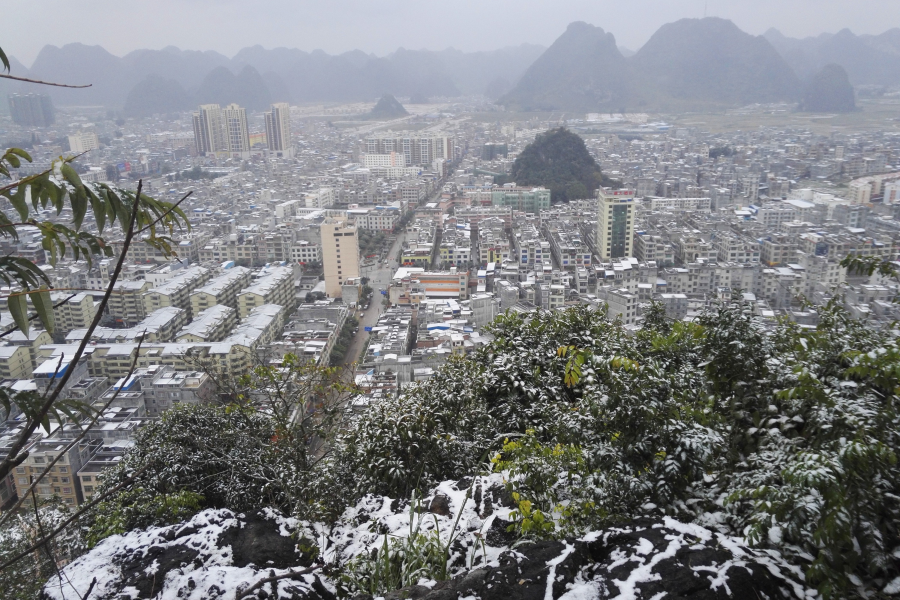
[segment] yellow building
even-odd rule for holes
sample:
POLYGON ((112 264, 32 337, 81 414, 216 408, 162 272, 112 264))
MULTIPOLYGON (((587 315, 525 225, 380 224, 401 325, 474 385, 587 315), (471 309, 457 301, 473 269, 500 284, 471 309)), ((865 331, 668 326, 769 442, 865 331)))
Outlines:
POLYGON ((295 297, 293 271, 293 267, 267 267, 257 279, 248 287, 244 289, 238 294, 237 299, 239 318, 244 319, 256 308, 268 304, 276 304, 293 310, 295 297))
POLYGON ((22 346, 6 345, 0 347, 0 379, 31 379, 33 372, 32 360, 29 346, 22 346))
POLYGON ((344 221, 328 218, 321 224, 322 254, 326 293, 330 297, 342 297, 342 284, 349 278, 359 278, 359 259, 358 232, 356 227, 344 221))

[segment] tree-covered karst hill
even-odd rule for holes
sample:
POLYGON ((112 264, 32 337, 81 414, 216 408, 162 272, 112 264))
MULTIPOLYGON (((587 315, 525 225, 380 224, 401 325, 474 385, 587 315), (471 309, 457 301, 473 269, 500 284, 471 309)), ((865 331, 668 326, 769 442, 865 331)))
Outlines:
POLYGON ((849 80, 848 74, 844 68, 836 64, 831 64, 826 66, 814 76, 808 85, 801 106, 801 110, 809 112, 834 112, 843 113, 852 112, 856 110, 854 89, 849 80))
POLYGON ((599 166, 588 151, 583 139, 576 134, 564 128, 556 128, 541 134, 519 154, 506 181, 514 182, 520 186, 542 186, 551 190, 551 201, 555 203, 592 197, 595 190, 602 186, 610 186, 617 183, 602 174, 599 166))
POLYGON ((393 96, 393 95, 387 94, 382 96, 370 112, 366 116, 367 119, 378 120, 385 120, 399 118, 409 114, 400 102, 393 96))

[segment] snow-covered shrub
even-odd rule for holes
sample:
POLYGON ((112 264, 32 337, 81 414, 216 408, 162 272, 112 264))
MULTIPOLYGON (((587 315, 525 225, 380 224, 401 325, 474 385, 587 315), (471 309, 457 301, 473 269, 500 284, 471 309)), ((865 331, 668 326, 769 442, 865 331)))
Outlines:
MULTIPOLYGON (((354 498, 368 491, 403 497, 441 481, 484 470, 483 459, 502 450, 503 440, 530 432, 535 458, 555 448, 578 448, 578 478, 565 476, 573 465, 558 465, 557 477, 547 479, 551 493, 542 501, 520 481, 519 497, 554 520, 554 535, 563 535, 561 513, 550 506, 560 499, 584 502, 581 524, 599 523, 610 514, 623 519, 668 516, 705 525, 784 553, 802 569, 825 596, 834 598, 900 588, 900 470, 896 466, 900 442, 900 347, 889 336, 849 318, 835 302, 821 310, 819 327, 810 331, 789 323, 762 322, 739 298, 720 304, 694 323, 669 323, 658 309, 646 329, 633 336, 601 312, 581 307, 529 316, 501 315, 490 328, 496 340, 470 357, 452 360, 430 381, 410 388, 400 399, 382 404, 353 423, 338 445, 346 481, 356 482, 354 498)), ((520 476, 542 477, 550 461, 517 464, 520 476)))

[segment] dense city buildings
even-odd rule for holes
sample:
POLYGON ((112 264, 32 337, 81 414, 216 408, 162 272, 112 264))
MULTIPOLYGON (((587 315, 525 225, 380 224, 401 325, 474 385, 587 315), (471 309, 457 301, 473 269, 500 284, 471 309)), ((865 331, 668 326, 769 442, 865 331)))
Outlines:
MULTIPOLYGON (((0 344, 0 384, 12 389, 48 389, 60 367, 73 370, 64 395, 98 406, 116 397, 89 438, 66 453, 67 467, 37 493, 75 505, 91 499, 103 470, 120 458, 142 428, 177 405, 215 401, 215 374, 238 375, 259 364, 276 364, 287 351, 322 365, 348 363, 363 393, 350 409, 355 415, 412 384, 429 379, 450 356, 467 354, 491 340, 483 328, 506 310, 525 315, 580 305, 603 307, 630 332, 640 327, 652 302, 658 302, 671 318, 692 320, 719 300, 739 292, 763 324, 786 318, 805 328, 816 324, 820 305, 837 301, 854 317, 880 328, 899 318, 894 280, 850 274, 840 263, 848 253, 897 260, 900 248, 900 134, 877 131, 819 131, 762 127, 749 131, 711 132, 695 126, 673 126, 636 115, 588 115, 561 123, 535 117, 469 118, 493 109, 482 100, 469 100, 410 115, 393 125, 351 120, 353 113, 275 103, 260 111, 233 104, 202 104, 196 112, 115 122, 90 109, 59 108, 59 123, 16 118, 1 122, 9 137, 60 140, 34 146, 35 170, 60 154, 86 152, 76 165, 84 178, 134 189, 138 178, 154 197, 179 198, 194 192, 182 205, 192 224, 191 231, 173 231, 174 261, 146 244, 133 244, 82 361, 67 362, 93 321, 117 257, 87 262, 66 258, 51 267, 34 227, 18 227, 18 240, 5 240, 4 252, 34 261, 54 283, 57 331, 6 335, 0 344), (554 205, 552 183, 524 186, 509 177, 516 158, 542 132, 562 125, 577 133, 611 184, 554 205)), ((72 436, 68 425, 32 439, 33 460, 0 486, 0 501, 15 498, 21 480, 72 436)), ((115 252, 121 252, 123 233, 118 228, 108 237, 115 252)), ((13 322, 0 301, 0 327, 13 322)), ((11 420, 0 429, 1 444, 15 425, 11 420)))

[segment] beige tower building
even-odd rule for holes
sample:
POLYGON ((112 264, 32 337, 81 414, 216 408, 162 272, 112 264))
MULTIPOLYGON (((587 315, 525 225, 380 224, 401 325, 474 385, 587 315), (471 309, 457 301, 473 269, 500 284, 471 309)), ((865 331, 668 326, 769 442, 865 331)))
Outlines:
POLYGON ((228 142, 228 146, 227 150, 232 153, 239 153, 243 155, 249 153, 250 149, 250 140, 247 121, 246 110, 242 107, 236 104, 230 104, 222 110, 225 130, 228 142))
POLYGON ((322 254, 326 293, 330 297, 342 297, 342 284, 349 278, 359 277, 359 253, 357 228, 345 221, 328 218, 321 225, 322 254))
POLYGON ((196 146, 198 153, 203 154, 227 151, 229 150, 227 137, 224 125, 224 117, 222 110, 218 104, 199 105, 199 112, 195 112, 192 119, 196 146))
POLYGON ((292 145, 290 123, 290 106, 286 103, 276 103, 271 105, 271 110, 265 113, 266 135, 268 149, 281 155, 288 155, 292 154, 292 145))
POLYGON ((618 258, 629 257, 633 255, 633 241, 635 218, 634 190, 613 190, 601 187, 597 192, 598 200, 598 207, 597 230, 595 238, 597 252, 601 261, 607 261, 618 258))

